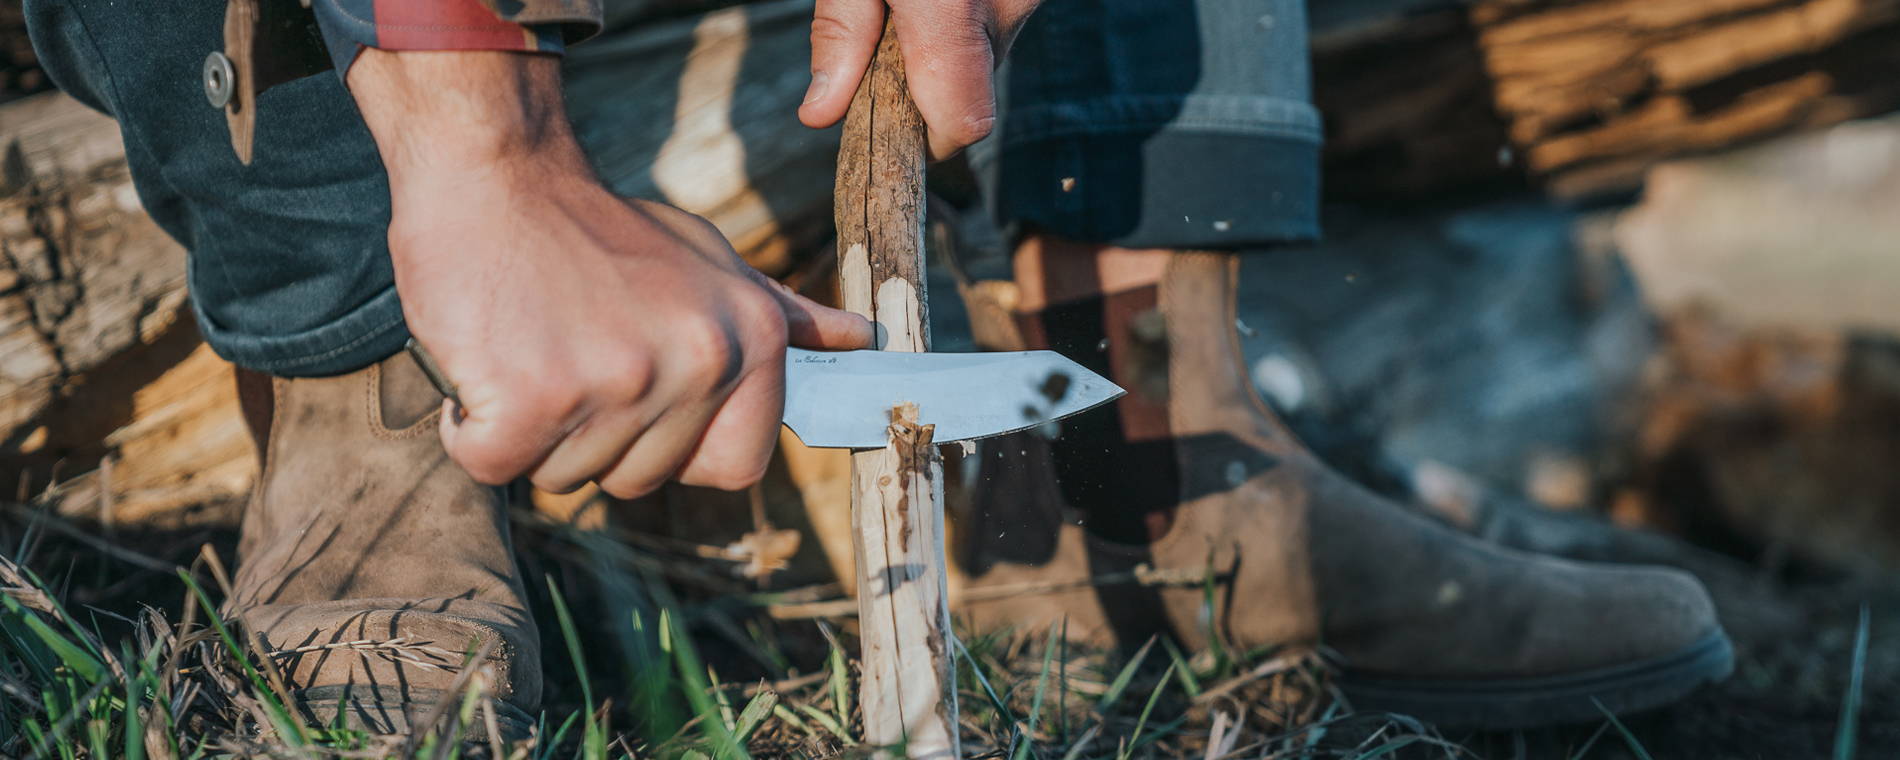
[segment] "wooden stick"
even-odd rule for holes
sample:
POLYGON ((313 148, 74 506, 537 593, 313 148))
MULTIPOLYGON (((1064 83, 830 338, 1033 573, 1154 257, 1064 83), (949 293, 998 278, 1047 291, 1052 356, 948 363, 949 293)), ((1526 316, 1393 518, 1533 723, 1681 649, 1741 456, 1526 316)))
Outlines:
MULTIPOLYGON (((943 530, 942 464, 932 440, 933 426, 920 424, 914 403, 892 409, 889 445, 853 453, 853 517, 861 643, 861 698, 865 742, 915 758, 957 758, 957 705, 950 649, 943 530)), ((923 241, 926 140, 923 121, 909 95, 895 33, 887 21, 882 41, 850 107, 841 141, 835 199, 841 286, 846 308, 875 321, 882 350, 921 352, 930 349, 923 241)))

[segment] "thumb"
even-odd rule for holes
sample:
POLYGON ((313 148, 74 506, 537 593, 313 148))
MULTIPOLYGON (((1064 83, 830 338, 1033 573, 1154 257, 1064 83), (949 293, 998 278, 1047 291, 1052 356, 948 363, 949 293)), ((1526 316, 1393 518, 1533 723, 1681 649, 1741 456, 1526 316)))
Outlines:
POLYGON ((849 350, 875 347, 875 330, 871 322, 858 314, 825 306, 798 294, 785 285, 762 274, 755 274, 756 278, 769 284, 768 289, 777 299, 786 319, 789 344, 796 347, 823 350, 849 350))
POLYGON ((907 84, 926 125, 931 158, 943 160, 988 135, 997 117, 993 77, 997 59, 995 28, 999 23, 989 3, 975 0, 914 0, 893 5, 893 24, 902 46, 907 84))
POLYGON ((886 7, 885 0, 816 0, 811 31, 811 83, 798 112, 801 122, 810 127, 821 128, 835 123, 844 116, 881 38, 886 7))

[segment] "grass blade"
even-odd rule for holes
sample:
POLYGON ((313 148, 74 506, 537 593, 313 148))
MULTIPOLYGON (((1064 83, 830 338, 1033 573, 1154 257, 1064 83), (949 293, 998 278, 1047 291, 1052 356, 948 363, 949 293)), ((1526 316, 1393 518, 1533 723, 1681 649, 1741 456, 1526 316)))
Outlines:
POLYGON ((104 664, 85 649, 75 644, 48 625, 41 616, 26 609, 10 596, 0 595, 0 601, 4 601, 7 610, 17 617, 43 646, 55 656, 64 666, 89 683, 98 681, 106 676, 104 664))
POLYGON ((1623 723, 1596 698, 1592 696, 1592 702, 1605 716, 1613 727, 1618 731, 1633 754, 1640 760, 1654 760, 1636 737, 1623 723))
POLYGON ((1184 690, 1189 698, 1197 697, 1203 692, 1198 680, 1193 673, 1192 668, 1177 646, 1170 640, 1164 639, 1163 644, 1175 666, 1173 671, 1180 680, 1184 690))
POLYGON ((554 733, 552 737, 542 740, 541 752, 535 760, 552 760, 553 753, 560 745, 574 724, 580 717, 580 713, 570 713, 554 733))
POLYGON ((655 579, 648 578, 660 605, 659 625, 667 646, 675 660, 678 673, 685 686, 686 695, 712 739, 715 757, 725 760, 748 757, 743 744, 735 739, 712 696, 714 691, 704 674, 706 667, 699 658, 686 630, 680 624, 675 613, 677 607, 670 598, 659 596, 664 590, 655 579))
POLYGON ((851 709, 850 681, 847 657, 842 646, 828 625, 819 622, 819 630, 826 640, 829 648, 828 660, 827 664, 830 672, 828 683, 828 688, 832 696, 836 722, 842 732, 840 738, 849 739, 849 732, 851 709))
POLYGON ((755 695, 740 712, 733 732, 735 740, 742 745, 748 741, 753 733, 769 715, 773 715, 778 706, 779 698, 775 691, 765 690, 755 695))
POLYGON ((216 610, 208 596, 187 570, 181 568, 176 572, 205 613, 213 629, 228 652, 239 664, 265 708, 267 717, 285 741, 295 747, 305 746, 309 740, 300 721, 293 718, 283 702, 265 680, 216 610))
POLYGON ((1006 724, 1014 724, 1016 720, 1006 704, 995 690, 988 677, 984 674, 981 660, 973 655, 962 642, 961 637, 950 637, 953 649, 960 653, 958 660, 969 665, 971 675, 981 688, 992 707, 1006 724))
POLYGON ((1353 756, 1355 760, 1374 760, 1394 754, 1399 750, 1420 741, 1424 737, 1414 734, 1401 737, 1387 742, 1363 754, 1353 756))
POLYGON ((1218 675, 1227 675, 1227 670, 1232 663, 1229 649, 1216 621, 1220 619, 1218 606, 1219 598, 1217 578, 1214 563, 1214 557, 1211 550, 1207 559, 1202 581, 1202 607, 1200 611, 1202 629, 1215 663, 1213 672, 1218 675))
POLYGON ((815 730, 795 713, 782 704, 775 703, 772 709, 772 715, 779 720, 794 727, 801 732, 814 737, 819 736, 815 730))
POLYGON ((1134 730, 1129 739, 1125 741, 1118 755, 1118 760, 1126 760, 1139 747, 1143 731, 1160 696, 1164 692, 1169 679, 1173 676, 1181 661, 1177 660, 1169 665, 1167 671, 1157 683, 1139 716, 1134 730))
POLYGON ((1124 693, 1158 639, 1151 637, 1124 666, 1110 685, 1108 689, 1098 701, 1096 707, 1097 711, 1105 715, 1124 693))
POLYGON ((1088 728, 1075 742, 1063 756, 1060 760, 1078 760, 1082 757, 1082 753, 1090 746, 1102 727, 1098 724, 1088 728))
POLYGON ((810 705, 798 705, 799 710, 803 711, 816 722, 840 740, 840 742, 848 746, 854 745, 855 742, 834 717, 810 705))
POLYGON ((573 666, 579 679, 584 703, 589 710, 594 704, 592 686, 582 651, 577 630, 563 595, 551 575, 545 578, 550 594, 550 598, 555 608, 558 623, 573 666))
POLYGON ((1067 669, 1069 661, 1068 617, 1065 613, 1061 621, 1061 632, 1058 639, 1061 651, 1058 655, 1058 677, 1057 692, 1058 696, 1057 715, 1060 720, 1060 726, 1058 731, 1059 741, 1066 742, 1070 736, 1070 725, 1067 701, 1070 691, 1067 669))
POLYGON ((592 760, 605 757, 605 732, 596 716, 592 685, 579 639, 578 632, 564 598, 550 574, 546 580, 559 625, 582 691, 584 720, 583 729, 583 756, 592 760))
POLYGON ((1606 722, 1597 728, 1577 751, 1568 756, 1568 760, 1582 760, 1587 757, 1590 751, 1610 727, 1610 724, 1606 722))
MULTIPOLYGON (((150 686, 149 678, 143 671, 138 674, 129 676, 126 682, 126 692, 123 724, 125 745, 124 756, 127 760, 144 760, 145 752, 144 742, 145 734, 140 708, 144 702, 150 686)), ((129 663, 139 662, 132 657, 129 645, 122 645, 122 661, 129 663)))
POLYGON ((1057 629, 1052 626, 1046 642, 1030 713, 1013 756, 1014 760, 1022 760, 1028 756, 1043 705, 1053 655, 1056 649, 1055 640, 1057 629))
POLYGON ((1870 630, 1870 607, 1864 602, 1861 607, 1851 663, 1850 681, 1844 697, 1835 740, 1833 755, 1834 760, 1851 760, 1856 754, 1859 715, 1861 708, 1864 674, 1870 630))

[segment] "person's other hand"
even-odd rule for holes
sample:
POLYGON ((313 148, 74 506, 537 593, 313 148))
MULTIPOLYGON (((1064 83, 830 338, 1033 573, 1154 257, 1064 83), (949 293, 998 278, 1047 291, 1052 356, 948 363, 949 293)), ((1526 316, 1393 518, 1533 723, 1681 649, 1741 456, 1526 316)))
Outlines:
MULTIPOLYGON (((906 64, 907 84, 926 123, 932 159, 943 160, 989 134, 996 117, 993 73, 1019 29, 1040 0, 889 0, 888 5, 906 64)), ((799 111, 801 122, 812 127, 827 127, 842 119, 878 45, 885 24, 886 0, 817 0, 811 34, 813 78, 799 111)))
POLYGON ((466 417, 458 422, 445 416, 440 432, 448 454, 479 481, 498 484, 526 474, 538 488, 564 493, 592 480, 614 496, 633 498, 670 480, 729 489, 751 485, 763 475, 781 423, 786 345, 825 349, 864 348, 873 334, 867 320, 802 299, 745 264, 711 223, 668 205, 618 198, 595 179, 561 115, 555 58, 506 53, 463 53, 395 54, 367 50, 350 71, 350 83, 389 167, 393 205, 389 244, 408 327, 457 386, 466 417))

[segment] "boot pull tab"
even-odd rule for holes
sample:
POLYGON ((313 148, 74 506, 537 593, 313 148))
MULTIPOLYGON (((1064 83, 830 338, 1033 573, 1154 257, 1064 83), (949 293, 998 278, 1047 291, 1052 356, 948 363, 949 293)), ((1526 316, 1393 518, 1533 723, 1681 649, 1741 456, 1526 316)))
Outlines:
POLYGON ((224 111, 232 146, 240 162, 247 165, 252 161, 258 96, 272 86, 333 68, 306 0, 227 0, 223 31, 224 50, 208 54, 200 71, 205 94, 210 106, 224 111))

